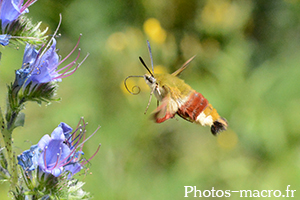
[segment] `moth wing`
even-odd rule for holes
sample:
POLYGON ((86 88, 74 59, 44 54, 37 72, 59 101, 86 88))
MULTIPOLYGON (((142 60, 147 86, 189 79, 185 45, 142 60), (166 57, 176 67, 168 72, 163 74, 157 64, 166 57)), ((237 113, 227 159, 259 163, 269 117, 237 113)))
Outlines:
POLYGON ((192 57, 183 64, 182 67, 181 67, 171 74, 174 76, 178 76, 184 69, 186 69, 190 62, 194 59, 196 55, 195 55, 192 57))
POLYGON ((161 105, 156 108, 153 112, 152 114, 156 122, 157 123, 161 123, 169 119, 174 117, 178 109, 178 106, 175 100, 173 100, 169 94, 162 99, 161 105))

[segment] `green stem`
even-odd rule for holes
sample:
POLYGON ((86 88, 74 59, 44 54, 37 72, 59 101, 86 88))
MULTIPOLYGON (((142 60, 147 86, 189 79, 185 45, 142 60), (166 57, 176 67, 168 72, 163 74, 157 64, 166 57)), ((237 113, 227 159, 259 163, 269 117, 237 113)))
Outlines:
MULTIPOLYGON (((3 133, 5 129, 5 124, 4 119, 2 113, 1 106, 0 109, 0 127, 1 133, 3 133)), ((5 179, 9 179, 10 177, 10 175, 6 168, 4 168, 1 166, 0 165, 0 170, 2 175, 5 179)), ((0 151, 1 154, 0 157, 1 155, 0 159, 1 159, 5 160, 2 162, 6 163, 3 165, 6 167, 7 162, 3 153, 1 149, 1 153, 0 151)), ((4 136, 3 137, 4 139, 4 136)))
MULTIPOLYGON (((22 85, 18 85, 18 84, 17 80, 13 85, 9 86, 8 87, 8 94, 7 111, 5 116, 6 122, 5 124, 1 109, 0 107, 0 114, 1 130, 6 149, 8 164, 8 172, 10 173, 10 177, 11 189, 14 190, 17 188, 18 180, 18 172, 17 161, 15 153, 13 150, 12 145, 13 144, 12 135, 13 130, 18 126, 20 126, 20 123, 16 125, 16 121, 20 112, 22 109, 26 100, 27 99, 23 96, 18 94, 20 89, 22 88, 22 85)), ((24 122, 24 119, 21 123, 22 126, 24 122)))
POLYGON ((11 184, 13 190, 16 186, 18 181, 18 175, 16 162, 16 158, 15 154, 12 149, 12 132, 6 129, 4 129, 2 130, 2 134, 4 141, 6 150, 8 159, 8 171, 10 172, 11 176, 11 184))
POLYGON ((13 111, 11 116, 10 114, 10 116, 9 120, 5 120, 10 123, 5 124, 2 113, 2 111, 0 108, 0 116, 1 130, 4 143, 6 151, 7 156, 8 170, 9 174, 10 172, 10 178, 11 188, 13 191, 16 187, 18 182, 18 170, 16 162, 16 156, 14 151, 13 150, 12 146, 13 142, 12 137, 12 132, 14 128, 14 123, 18 114, 19 113, 17 113, 13 111))

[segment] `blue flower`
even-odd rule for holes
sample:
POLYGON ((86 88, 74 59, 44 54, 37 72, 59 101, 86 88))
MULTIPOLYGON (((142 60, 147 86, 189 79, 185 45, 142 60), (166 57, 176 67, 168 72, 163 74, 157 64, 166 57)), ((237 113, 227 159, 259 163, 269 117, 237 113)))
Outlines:
POLYGON ((62 128, 58 127, 52 132, 51 137, 48 135, 44 135, 40 141, 39 140, 38 147, 43 150, 42 151, 41 155, 39 157, 38 164, 42 171, 46 173, 50 173, 57 177, 64 171, 64 167, 66 164, 67 160, 70 156, 71 155, 71 151, 69 147, 64 143, 65 139, 62 128))
POLYGON ((41 48, 38 52, 33 45, 27 44, 25 48, 22 68, 16 71, 16 81, 19 86, 23 85, 24 89, 31 81, 33 85, 44 83, 55 82, 60 82, 62 78, 68 77, 73 74, 84 61, 87 57, 87 55, 81 63, 77 64, 77 65, 73 70, 72 68, 75 64, 79 57, 80 53, 80 48, 77 56, 74 61, 59 69, 58 70, 58 66, 62 64, 75 50, 78 46, 80 40, 80 36, 76 45, 70 53, 63 59, 61 61, 57 53, 56 45, 56 41, 53 37, 45 48, 41 48))
POLYGON ((65 137, 68 141, 71 140, 71 134, 73 130, 69 125, 63 122, 62 122, 57 126, 60 127, 62 129, 65 137))
POLYGON ((9 39, 12 37, 9 35, 3 34, 5 35, 0 35, 0 44, 3 46, 5 46, 9 44, 9 39))
POLYGON ((18 164, 22 166, 22 168, 26 171, 31 171, 35 169, 38 164, 38 160, 40 153, 40 148, 39 150, 38 145, 32 145, 30 149, 25 151, 20 155, 19 154, 17 158, 18 160, 18 164))
POLYGON ((0 44, 4 46, 8 45, 9 41, 11 37, 9 34, 5 34, 7 29, 9 29, 10 25, 17 21, 20 15, 24 13, 28 13, 29 12, 28 7, 33 4, 36 0, 28 0, 23 6, 23 0, 0 0, 0 15, 1 25, 2 35, 0 35, 0 44))
POLYGON ((28 7, 33 4, 36 0, 28 0, 23 6, 23 0, 1 0, 0 3, 0 9, 1 7, 0 14, 0 18, 2 22, 2 32, 6 27, 6 26, 10 24, 14 21, 17 20, 20 15, 24 13, 28 13, 29 12, 28 7))
POLYGON ((29 78, 31 71, 30 67, 36 60, 38 56, 38 52, 34 47, 34 46, 27 44, 25 48, 25 52, 23 58, 23 65, 20 70, 16 70, 16 80, 17 85, 21 87, 24 83, 28 76, 29 78))
POLYGON ((17 157, 18 159, 18 164, 26 171, 30 171, 35 170, 38 166, 45 174, 51 174, 56 177, 60 176, 63 173, 69 171, 68 179, 70 178, 75 174, 79 172, 83 167, 86 164, 96 155, 99 150, 100 145, 94 154, 89 160, 81 159, 81 157, 83 154, 82 149, 84 144, 88 139, 94 135, 99 128, 90 136, 86 140, 85 135, 86 132, 85 129, 86 124, 82 118, 79 122, 83 122, 83 126, 79 124, 74 132, 72 134, 72 128, 64 122, 60 123, 58 127, 54 129, 51 135, 44 135, 38 143, 37 145, 33 145, 30 149, 25 151, 17 157))

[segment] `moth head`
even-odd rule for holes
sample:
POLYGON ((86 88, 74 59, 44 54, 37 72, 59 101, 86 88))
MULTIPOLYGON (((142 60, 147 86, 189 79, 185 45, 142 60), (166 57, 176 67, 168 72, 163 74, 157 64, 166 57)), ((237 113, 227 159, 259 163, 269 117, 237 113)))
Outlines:
MULTIPOLYGON (((130 78, 144 78, 144 79, 147 84, 151 89, 149 101, 145 112, 146 115, 146 113, 150 104, 152 98, 152 94, 154 93, 156 97, 162 97, 161 96, 161 94, 159 86, 155 77, 154 76, 154 71, 152 55, 149 41, 147 41, 148 47, 149 52, 151 61, 152 73, 149 69, 141 57, 139 57, 140 60, 142 64, 149 73, 150 74, 146 74, 143 76, 137 75, 133 76, 129 76, 125 78, 124 83, 125 87, 130 94, 136 95, 140 93, 140 87, 135 85, 134 87, 133 85, 131 92, 127 86, 126 81, 130 78), (135 91, 134 93, 134 89, 137 89, 136 93, 135 91)), ((160 99, 162 98, 158 98, 160 99)))
POLYGON ((138 86, 133 86, 132 90, 130 92, 129 88, 128 88, 126 83, 127 79, 132 78, 144 78, 144 79, 149 87, 153 90, 157 84, 153 74, 146 65, 142 58, 140 56, 139 58, 140 60, 143 65, 147 70, 150 74, 151 75, 146 74, 143 76, 139 75, 135 75, 126 77, 126 79, 124 81, 125 88, 126 88, 128 92, 134 95, 136 95, 140 93, 140 87, 138 86), (137 89, 137 92, 134 92, 134 89, 137 89))
POLYGON ((152 89, 157 86, 157 83, 155 78, 154 77, 154 76, 146 74, 144 75, 144 79, 148 86, 152 89))

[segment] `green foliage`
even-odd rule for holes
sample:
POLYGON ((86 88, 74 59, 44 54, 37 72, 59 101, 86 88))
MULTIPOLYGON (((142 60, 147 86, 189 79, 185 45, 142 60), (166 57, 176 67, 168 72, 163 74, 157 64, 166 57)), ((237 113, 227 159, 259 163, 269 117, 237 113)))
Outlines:
POLYGON ((89 193, 82 190, 83 183, 75 179, 67 179, 68 174, 66 172, 63 176, 55 177, 51 174, 45 174, 38 168, 32 171, 24 171, 21 167, 20 170, 23 176, 22 179, 25 183, 25 186, 30 190, 27 191, 23 188, 16 188, 16 192, 13 193, 14 197, 21 200, 25 199, 25 195, 32 199, 66 199, 70 200, 83 199, 90 199, 89 193))
MULTIPOLYGON (((1 29, 1 26, 0 29, 1 33, 6 33, 12 36, 11 42, 14 40, 16 44, 20 43, 25 44, 26 42, 31 44, 40 45, 46 42, 46 38, 49 36, 45 35, 48 29, 49 28, 45 28, 43 31, 39 29, 42 23, 43 22, 39 22, 35 24, 32 23, 32 21, 22 14, 20 17, 4 30, 1 29)), ((1 24, 1 19, 0 22, 1 24)))

